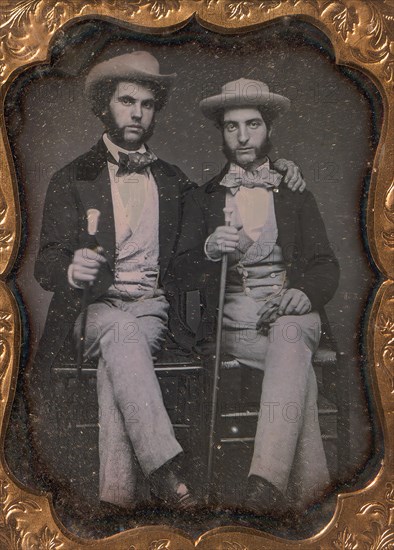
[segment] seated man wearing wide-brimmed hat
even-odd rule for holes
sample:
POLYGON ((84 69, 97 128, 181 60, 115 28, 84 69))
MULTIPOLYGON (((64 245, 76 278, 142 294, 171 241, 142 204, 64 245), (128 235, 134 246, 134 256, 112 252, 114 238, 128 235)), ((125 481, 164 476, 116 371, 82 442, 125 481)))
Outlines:
POLYGON ((197 341, 213 335, 218 306, 220 263, 223 253, 228 255, 228 268, 223 315, 223 345, 225 354, 242 365, 265 370, 259 416, 247 486, 245 506, 259 514, 279 516, 289 508, 290 496, 302 507, 308 504, 329 484, 329 474, 316 412, 317 386, 311 360, 320 338, 320 313, 337 288, 339 271, 337 261, 329 244, 323 222, 311 192, 291 193, 287 187, 279 184, 281 178, 268 157, 272 124, 276 117, 290 108, 290 100, 271 92, 266 84, 260 81, 242 79, 223 85, 221 93, 203 100, 200 104, 203 114, 216 123, 223 135, 223 149, 228 161, 223 171, 203 186, 189 193, 186 200, 175 268, 178 284, 187 289, 199 289, 202 294, 203 315, 197 341), (232 211, 231 227, 224 224, 224 206, 232 211), (285 414, 289 404, 294 406, 289 414, 285 414))
MULTIPOLYGON (((164 405, 160 388, 153 366, 153 357, 160 349, 166 332, 168 307, 163 288, 178 228, 180 198, 191 184, 180 169, 161 160, 145 145, 152 133, 156 112, 164 106, 175 74, 161 74, 158 62, 150 53, 139 51, 111 58, 94 66, 86 78, 85 91, 95 113, 105 125, 106 132, 92 149, 55 174, 49 185, 44 209, 40 247, 35 269, 35 277, 45 289, 54 292, 42 338, 31 377, 32 397, 37 400, 37 390, 43 387, 42 400, 50 412, 50 367, 71 328, 77 345, 80 336, 82 291, 85 285, 90 286, 90 301, 87 311, 85 356, 98 359, 97 384, 100 413, 99 447, 100 457, 100 499, 124 507, 135 505, 136 465, 149 478, 153 492, 164 501, 180 507, 188 507, 193 501, 187 486, 180 478, 177 460, 182 452, 164 405), (93 245, 88 232, 88 210, 101 213, 93 245)), ((37 423, 46 421, 41 410, 37 423)))

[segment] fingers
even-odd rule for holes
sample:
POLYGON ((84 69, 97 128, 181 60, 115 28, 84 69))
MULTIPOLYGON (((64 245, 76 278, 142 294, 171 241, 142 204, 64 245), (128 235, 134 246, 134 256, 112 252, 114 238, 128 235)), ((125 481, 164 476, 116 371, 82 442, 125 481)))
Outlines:
POLYGON ((289 189, 293 191, 293 192, 298 190, 298 191, 302 193, 305 189, 306 188, 306 184, 301 175, 300 175, 296 177, 298 178, 293 178, 289 181, 288 185, 289 189))
POLYGON ((83 248, 76 251, 73 258, 72 265, 72 278, 77 283, 94 282, 96 279, 100 269, 103 264, 106 263, 106 258, 102 255, 103 249, 92 250, 87 248, 83 248))
POLYGON ((73 258, 73 263, 82 267, 91 268, 95 268, 101 265, 106 262, 106 258, 102 254, 102 249, 92 250, 88 248, 84 248, 76 251, 73 258))
POLYGON ((284 174, 285 174, 287 170, 289 164, 293 164, 292 161, 288 161, 285 159, 279 158, 273 162, 273 165, 276 171, 277 170, 279 173, 284 174))
POLYGON ((261 314, 258 321, 256 326, 258 327, 262 325, 261 324, 268 322, 269 322, 270 317, 271 313, 277 308, 271 307, 266 308, 261 314))
POLYGON ((298 190, 301 194, 306 188, 306 184, 305 180, 302 179, 302 182, 299 188, 298 189, 298 190))
POLYGON ((287 315, 292 314, 295 308, 298 304, 300 297, 295 294, 293 289, 286 291, 282 298, 281 302, 278 309, 278 315, 287 315))
POLYGON ((97 279, 98 270, 96 271, 84 272, 79 269, 75 268, 74 269, 72 273, 73 280, 77 283, 93 282, 97 279))
POLYGON ((224 226, 217 229, 216 242, 219 248, 224 252, 230 252, 234 251, 239 243, 239 234, 236 228, 231 226, 224 226))
POLYGON ((306 184, 303 178, 300 170, 297 165, 292 165, 294 166, 289 166, 287 173, 284 178, 284 181, 292 191, 297 191, 302 192, 306 188, 306 184))
POLYGON ((278 309, 278 313, 280 316, 285 314, 289 314, 287 312, 289 304, 291 303, 292 298, 292 294, 288 292, 286 292, 283 296, 278 309))
POLYGON ((278 312, 277 307, 273 306, 266 311, 264 313, 259 319, 256 324, 256 329, 257 331, 261 330, 263 326, 269 325, 275 322, 278 317, 278 312))
POLYGON ((311 304, 305 293, 298 289, 287 289, 282 297, 278 296, 267 300, 260 308, 257 313, 259 316, 256 326, 256 331, 264 330, 276 321, 279 316, 286 315, 302 315, 311 311, 311 304))
POLYGON ((299 167, 293 162, 289 160, 283 159, 279 159, 274 162, 274 166, 277 171, 283 174, 283 183, 287 185, 292 191, 298 191, 302 193, 306 187, 306 182, 304 181, 302 173, 299 167))
POLYGON ((278 301, 274 300, 275 301, 268 300, 258 311, 259 319, 256 324, 256 330, 260 330, 263 326, 275 322, 278 316, 278 301))
POLYGON ((287 163, 284 174, 283 181, 286 184, 290 187, 290 183, 294 184, 294 183, 297 179, 297 174, 298 168, 293 162, 289 161, 287 161, 287 163))
POLYGON ((267 311, 271 310, 273 308, 277 309, 279 305, 281 298, 279 295, 278 297, 268 298, 270 299, 266 300, 256 313, 260 316, 265 315, 267 311))
POLYGON ((278 311, 278 315, 301 315, 306 313, 310 311, 311 307, 310 301, 306 295, 301 290, 295 289, 290 289, 285 292, 282 298, 278 311))
POLYGON ((307 313, 311 310, 311 305, 309 300, 304 294, 304 296, 300 301, 296 307, 294 313, 297 315, 303 315, 307 313))
POLYGON ((209 238, 207 242, 207 252, 211 258, 219 258, 225 253, 230 253, 235 251, 239 243, 239 232, 236 227, 230 226, 219 226, 215 231, 209 238))

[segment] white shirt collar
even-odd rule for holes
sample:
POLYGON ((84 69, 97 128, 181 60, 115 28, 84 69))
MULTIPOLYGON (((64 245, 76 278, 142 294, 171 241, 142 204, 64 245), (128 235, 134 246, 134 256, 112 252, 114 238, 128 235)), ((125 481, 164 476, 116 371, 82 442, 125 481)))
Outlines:
MULTIPOLYGON (((119 152, 122 152, 128 155, 131 151, 125 149, 120 147, 112 142, 109 137, 107 133, 103 133, 103 139, 104 143, 109 151, 116 161, 119 161, 119 152)), ((146 148, 145 144, 142 144, 140 148, 137 150, 131 152, 134 152, 144 153, 146 152, 146 148)))

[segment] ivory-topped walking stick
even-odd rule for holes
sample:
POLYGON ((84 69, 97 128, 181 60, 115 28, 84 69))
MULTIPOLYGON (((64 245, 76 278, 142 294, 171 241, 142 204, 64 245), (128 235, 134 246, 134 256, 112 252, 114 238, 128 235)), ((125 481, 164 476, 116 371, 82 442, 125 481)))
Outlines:
MULTIPOLYGON (((215 441, 215 434, 217 407, 218 389, 220 378, 221 352, 222 340, 222 334, 223 314, 228 261, 228 257, 225 252, 222 257, 219 293, 218 315, 216 337, 215 360, 213 379, 212 398, 212 406, 210 422, 208 461, 207 477, 208 489, 208 497, 211 491, 213 468, 213 464, 215 441)), ((233 210, 229 208, 224 208, 223 211, 225 215, 225 226, 231 226, 231 217, 233 210)))
MULTIPOLYGON (((89 304, 90 288, 93 283, 89 282, 83 289, 81 313, 81 320, 80 331, 77 354, 77 379, 80 380, 84 353, 87 317, 87 309, 89 304)), ((95 249, 96 245, 96 241, 95 237, 97 232, 100 215, 100 211, 92 208, 87 210, 87 231, 89 236, 89 240, 87 248, 95 249)))

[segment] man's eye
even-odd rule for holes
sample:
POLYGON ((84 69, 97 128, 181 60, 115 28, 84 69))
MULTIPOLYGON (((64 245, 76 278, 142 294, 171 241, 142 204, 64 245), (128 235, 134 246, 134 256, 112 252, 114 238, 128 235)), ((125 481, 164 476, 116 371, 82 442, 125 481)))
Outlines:
POLYGON ((233 123, 230 123, 226 124, 226 130, 232 132, 232 131, 236 130, 236 125, 233 123))
POLYGON ((147 109, 153 109, 154 105, 154 104, 153 100, 152 102, 147 102, 143 104, 143 107, 147 109))
POLYGON ((120 103, 122 103, 124 105, 131 105, 133 102, 131 98, 126 97, 122 97, 120 98, 119 99, 120 103))
POLYGON ((257 121, 252 121, 251 123, 250 121, 249 127, 253 129, 257 129, 260 125, 261 124, 257 121))

